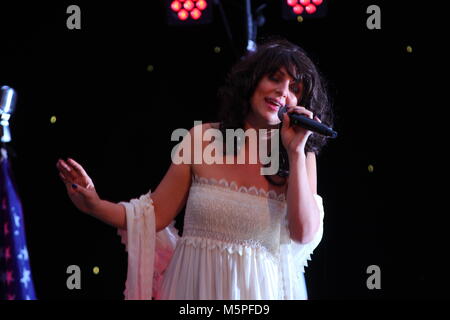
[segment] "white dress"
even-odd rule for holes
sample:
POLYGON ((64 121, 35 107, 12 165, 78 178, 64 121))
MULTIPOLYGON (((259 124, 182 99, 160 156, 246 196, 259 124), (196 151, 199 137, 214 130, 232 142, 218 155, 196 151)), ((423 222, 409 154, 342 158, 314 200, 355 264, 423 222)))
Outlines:
POLYGON ((125 294, 125 299, 190 299, 194 300, 207 299, 242 299, 246 300, 267 299, 308 299, 304 277, 304 269, 310 256, 321 240, 323 231, 323 209, 321 196, 315 195, 321 214, 320 228, 311 242, 306 244, 297 243, 290 238, 286 219, 287 207, 285 195, 252 187, 251 188, 239 187, 233 182, 203 178, 194 175, 186 206, 183 231, 183 236, 179 238, 173 225, 156 234, 147 228, 154 226, 154 210, 149 193, 128 203, 121 203, 127 208, 127 231, 119 231, 128 250, 128 273, 125 294))

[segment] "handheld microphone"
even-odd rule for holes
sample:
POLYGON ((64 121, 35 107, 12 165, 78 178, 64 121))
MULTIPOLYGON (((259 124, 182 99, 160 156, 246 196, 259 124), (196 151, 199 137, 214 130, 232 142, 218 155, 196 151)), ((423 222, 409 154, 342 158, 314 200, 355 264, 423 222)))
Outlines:
MULTIPOLYGON (((306 116, 294 113, 288 114, 291 124, 296 125, 316 133, 327 136, 331 138, 337 138, 337 132, 321 123, 317 121, 311 119, 306 116)), ((278 111, 278 118, 282 121, 284 112, 287 112, 287 106, 282 106, 278 111)))

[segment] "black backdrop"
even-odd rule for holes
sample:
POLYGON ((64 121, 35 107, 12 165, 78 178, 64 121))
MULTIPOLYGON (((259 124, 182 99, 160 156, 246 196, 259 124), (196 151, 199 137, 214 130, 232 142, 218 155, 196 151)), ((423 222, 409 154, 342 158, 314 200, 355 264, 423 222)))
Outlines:
MULTIPOLYGON (((171 132, 177 128, 191 128, 194 120, 216 121, 216 93, 236 58, 216 8, 212 25, 171 27, 166 24, 163 1, 149 1, 145 3, 73 2, 62 1, 58 4, 30 4, 26 3, 2 4, 1 16, 0 84, 14 87, 18 94, 17 110, 11 122, 13 141, 10 145, 17 154, 11 160, 25 215, 28 247, 37 295, 39 299, 121 299, 126 272, 126 254, 113 228, 79 212, 71 204, 54 167, 58 158, 71 157, 80 162, 91 176, 101 197, 116 202, 134 198, 156 187, 170 164, 170 152, 175 143, 170 141, 171 132), (74 263, 82 269, 82 290, 66 289, 66 268, 74 263), (81 30, 68 30, 66 8, 73 3, 81 7, 81 30), (91 271, 97 265, 101 272, 96 275, 91 271), (49 123, 52 116, 57 116, 56 124, 49 123)), ((415 19, 421 10, 407 1, 331 1, 327 18, 291 23, 282 19, 280 1, 270 1, 265 11, 266 24, 257 31, 259 36, 280 35, 300 45, 308 52, 328 81, 333 101, 339 138, 331 142, 318 157, 318 189, 324 200, 326 214, 324 238, 313 256, 306 273, 310 299, 317 299, 442 297, 447 283, 437 244, 444 236, 435 217, 431 186, 423 182, 428 175, 426 137, 414 121, 413 115, 422 114, 427 98, 421 82, 424 77, 421 61, 424 45, 419 36, 421 26, 415 19), (368 30, 366 7, 377 3, 382 9, 382 30, 368 30), (381 269, 381 290, 368 290, 366 285, 368 265, 378 265, 381 269), (374 171, 368 172, 368 165, 373 165, 374 171)), ((243 1, 223 1, 238 52, 243 53, 245 37, 243 1)))

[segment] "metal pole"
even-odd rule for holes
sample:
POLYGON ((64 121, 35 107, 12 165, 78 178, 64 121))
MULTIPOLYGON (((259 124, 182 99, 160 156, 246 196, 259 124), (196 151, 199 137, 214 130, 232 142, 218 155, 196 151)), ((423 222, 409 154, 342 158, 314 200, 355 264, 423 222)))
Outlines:
POLYGON ((251 10, 251 0, 246 0, 246 8, 247 28, 247 52, 252 52, 256 50, 256 30, 254 26, 254 22, 251 10))

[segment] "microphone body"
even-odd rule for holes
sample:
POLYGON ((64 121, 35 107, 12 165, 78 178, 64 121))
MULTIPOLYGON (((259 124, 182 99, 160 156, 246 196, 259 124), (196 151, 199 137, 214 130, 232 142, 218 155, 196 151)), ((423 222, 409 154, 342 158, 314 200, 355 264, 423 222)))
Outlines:
MULTIPOLYGON (((337 138, 337 132, 323 124, 308 117, 307 116, 294 113, 290 113, 292 114, 288 114, 291 124, 298 126, 319 134, 332 138, 337 138)), ((287 106, 283 106, 278 111, 278 116, 281 122, 283 118, 283 114, 287 112, 287 106)))

